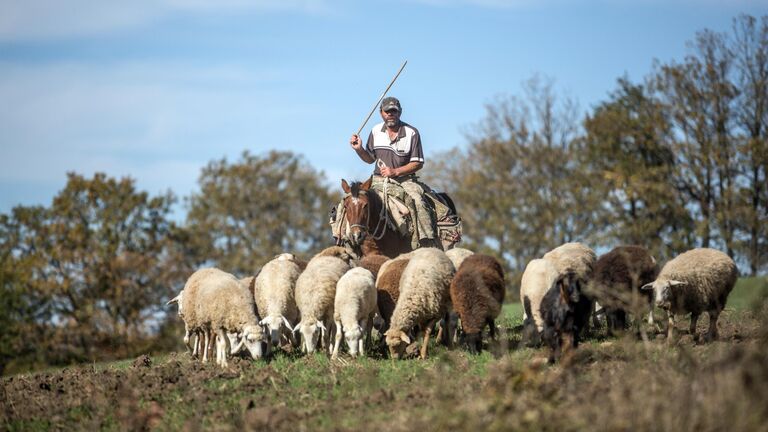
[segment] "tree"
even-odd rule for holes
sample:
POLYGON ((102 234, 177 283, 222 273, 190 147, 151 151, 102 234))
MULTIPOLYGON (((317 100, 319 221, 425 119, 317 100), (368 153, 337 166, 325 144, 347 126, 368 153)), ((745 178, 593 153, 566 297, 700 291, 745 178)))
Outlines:
POLYGON ((591 186, 604 199, 604 204, 599 207, 607 245, 624 244, 636 244, 648 246, 657 257, 672 256, 689 248, 693 243, 691 235, 693 220, 685 209, 684 202, 671 181, 675 168, 675 160, 671 146, 672 126, 659 101, 653 99, 644 86, 632 84, 625 78, 618 80, 618 87, 611 95, 610 100, 599 104, 585 120, 586 135, 583 156, 584 169, 595 174, 591 186))
POLYGON ((697 220, 697 232, 703 247, 714 246, 714 236, 718 234, 729 255, 733 256, 735 241, 736 196, 736 154, 733 142, 733 119, 732 106, 739 92, 729 79, 733 65, 733 55, 727 45, 725 35, 706 30, 697 34, 695 41, 691 44, 692 52, 682 64, 662 65, 657 75, 657 88, 675 124, 678 135, 674 141, 673 150, 677 157, 676 163, 677 171, 675 176, 678 189, 692 201, 701 215, 697 220))
POLYGON ((551 80, 535 76, 524 85, 525 98, 506 97, 486 106, 486 116, 469 136, 467 149, 455 149, 439 157, 438 170, 432 170, 430 182, 452 193, 459 207, 464 223, 466 241, 470 248, 489 251, 506 261, 513 272, 512 281, 518 280, 527 262, 564 242, 587 239, 593 231, 594 195, 584 185, 583 173, 579 171, 575 155, 579 152, 576 134, 578 127, 574 105, 568 101, 558 103, 551 80))
POLYGON ((341 198, 323 186, 324 173, 316 171, 299 157, 289 152, 271 151, 262 157, 244 152, 240 160, 231 164, 224 159, 211 162, 203 171, 199 180, 200 193, 190 196, 187 224, 200 258, 235 274, 249 275, 275 255, 285 252, 305 253, 329 244, 332 239, 327 217, 328 211, 341 198))
POLYGON ((745 136, 738 141, 739 151, 739 165, 744 179, 739 192, 740 198, 744 203, 740 217, 736 219, 739 227, 746 235, 739 249, 743 251, 749 264, 750 273, 754 276, 768 260, 768 171, 768 16, 763 16, 759 20, 745 14, 734 19, 732 46, 735 60, 736 80, 740 92, 736 106, 736 123, 745 136))
POLYGON ((113 179, 98 173, 91 180, 70 172, 66 187, 55 197, 50 208, 15 208, 11 217, 2 218, 4 238, 3 289, 7 292, 24 292, 15 302, 27 306, 31 313, 25 316, 38 333, 34 346, 47 363, 57 364, 130 355, 141 349, 141 343, 152 338, 155 324, 159 323, 165 313, 163 304, 172 292, 179 290, 190 269, 179 241, 182 232, 168 219, 174 199, 171 194, 150 198, 146 192, 136 192, 133 179, 113 179), (7 268, 8 263, 16 268, 12 271, 7 268))

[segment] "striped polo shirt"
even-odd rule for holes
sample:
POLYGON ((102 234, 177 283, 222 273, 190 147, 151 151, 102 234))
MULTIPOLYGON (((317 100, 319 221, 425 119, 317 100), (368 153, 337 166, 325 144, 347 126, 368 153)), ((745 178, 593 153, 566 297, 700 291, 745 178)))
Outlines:
MULTIPOLYGON (((373 127, 367 141, 366 150, 376 159, 381 159, 389 168, 399 168, 411 162, 424 162, 422 147, 419 132, 413 127, 403 122, 401 124, 398 135, 395 140, 390 140, 385 123, 381 122, 373 127)), ((377 163, 373 175, 381 175, 378 165, 377 163)))

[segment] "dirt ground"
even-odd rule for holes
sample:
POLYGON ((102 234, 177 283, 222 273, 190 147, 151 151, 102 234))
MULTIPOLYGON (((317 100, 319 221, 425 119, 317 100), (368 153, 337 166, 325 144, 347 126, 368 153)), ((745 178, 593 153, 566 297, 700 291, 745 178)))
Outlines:
MULTIPOLYGON (((475 357, 458 350, 434 349, 431 359, 394 362, 383 358, 329 360, 326 356, 279 355, 267 363, 235 358, 226 370, 191 359, 187 352, 148 356, 111 364, 89 365, 3 378, 0 388, 0 429, 5 430, 360 430, 439 430, 454 429, 509 430, 768 430, 768 315, 767 311, 725 314, 720 321, 720 340, 709 344, 694 343, 686 332, 671 346, 661 334, 645 345, 634 337, 607 338, 598 331, 582 345, 568 365, 547 365, 540 360, 547 354, 544 349, 517 348, 518 334, 510 328, 507 340, 491 346, 491 352, 475 357)), ((701 320, 699 331, 706 329, 706 320, 701 320)))

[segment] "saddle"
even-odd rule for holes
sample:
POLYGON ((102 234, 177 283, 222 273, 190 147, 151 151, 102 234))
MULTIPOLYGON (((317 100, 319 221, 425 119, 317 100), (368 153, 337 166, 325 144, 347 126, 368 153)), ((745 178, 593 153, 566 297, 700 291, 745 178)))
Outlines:
MULTIPOLYGON (((386 202, 386 206, 388 210, 387 225, 382 229, 398 231, 402 237, 412 238, 412 245, 415 250, 418 246, 418 240, 414 234, 415 216, 411 210, 412 206, 411 198, 400 185, 394 182, 384 184, 374 182, 369 192, 377 193, 382 202, 386 202)), ((438 239, 453 243, 460 242, 462 231, 461 218, 458 216, 454 202, 447 193, 430 190, 424 193, 428 207, 436 223, 438 239)), ((338 205, 331 209, 329 221, 336 243, 340 245, 348 238, 349 230, 344 213, 343 199, 338 205)))

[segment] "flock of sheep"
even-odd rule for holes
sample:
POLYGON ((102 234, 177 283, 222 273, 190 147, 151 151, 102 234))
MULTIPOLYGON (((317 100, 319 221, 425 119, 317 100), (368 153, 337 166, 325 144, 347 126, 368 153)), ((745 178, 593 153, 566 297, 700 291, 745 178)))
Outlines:
MULTIPOLYGON (((551 349, 549 361, 554 361, 578 345, 580 335, 589 324, 590 316, 597 318, 597 313, 605 314, 608 333, 627 328, 627 314, 638 315, 649 312, 649 322, 653 324, 653 308, 657 307, 666 312, 668 319, 667 337, 670 342, 674 341, 675 315, 691 314, 690 334, 696 339, 696 325, 698 317, 705 311, 709 316, 709 330, 705 335, 705 340, 709 341, 717 338, 717 320, 738 277, 737 267, 729 255, 713 249, 699 248, 688 251, 671 260, 659 271, 656 261, 646 249, 640 246, 620 246, 597 258, 594 251, 580 243, 567 243, 547 253, 540 259, 534 259, 527 266, 522 277, 520 294, 524 309, 524 323, 523 340, 531 345, 544 341, 551 349)), ((647 337, 639 324, 637 328, 643 339, 647 337)))
POLYGON ((228 357, 246 349, 254 360, 268 355, 271 349, 283 347, 301 348, 309 354, 321 348, 335 358, 339 355, 342 339, 346 339, 347 350, 351 356, 364 355, 366 346, 372 347, 372 330, 376 321, 381 344, 386 344, 392 358, 402 358, 419 333, 424 334, 419 355, 425 359, 430 335, 439 321, 438 338, 450 345, 459 337, 474 351, 481 348, 481 334, 486 324, 495 337, 495 318, 500 314, 505 292, 504 275, 501 264, 494 258, 457 247, 446 252, 435 248, 422 248, 392 259, 377 255, 356 259, 343 247, 334 246, 321 251, 306 263, 289 253, 281 254, 270 261, 254 276, 241 279, 215 268, 198 269, 188 280, 180 294, 167 303, 178 303, 178 312, 185 325, 184 342, 193 355, 205 362, 214 354, 216 363, 226 368, 228 357), (461 337, 451 327, 451 312, 461 321, 461 337))
MULTIPOLYGON (((227 358, 245 350, 256 360, 279 348, 301 349, 308 354, 320 349, 337 358, 344 338, 350 356, 365 355, 366 347, 376 347, 371 335, 375 326, 380 336, 378 346, 387 346, 391 358, 403 358, 421 333, 419 357, 426 358, 430 335, 437 328, 437 339, 449 346, 459 340, 471 353, 482 350, 482 333, 487 325, 491 339, 497 335, 495 320, 500 314, 505 292, 504 272, 497 259, 458 247, 445 251, 425 247, 391 259, 376 254, 358 260, 342 247, 335 246, 325 249, 306 262, 289 253, 276 256, 254 276, 241 279, 213 267, 196 271, 188 280, 180 294, 168 303, 178 303, 178 312, 185 324, 184 342, 193 355, 205 362, 215 353, 216 364, 227 367, 227 358)), ((695 334, 696 320, 702 312, 708 312, 710 325, 707 340, 717 337, 717 319, 738 276, 735 264, 726 254, 712 249, 693 249, 669 261, 659 273, 656 260, 641 246, 620 246, 598 258, 593 250, 580 243, 567 243, 529 262, 522 277, 520 295, 524 308, 523 341, 529 344, 547 343, 551 362, 577 347, 581 333, 598 314, 604 314, 609 332, 626 329, 628 313, 637 316, 653 310, 654 305, 667 311, 669 339, 673 338, 675 315, 691 313, 691 334, 695 334)))

